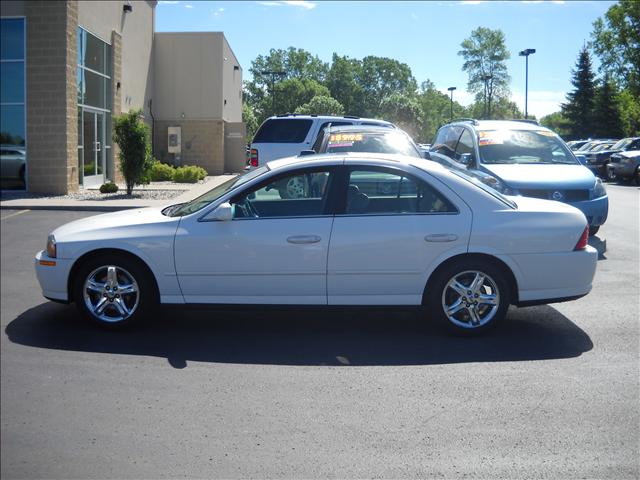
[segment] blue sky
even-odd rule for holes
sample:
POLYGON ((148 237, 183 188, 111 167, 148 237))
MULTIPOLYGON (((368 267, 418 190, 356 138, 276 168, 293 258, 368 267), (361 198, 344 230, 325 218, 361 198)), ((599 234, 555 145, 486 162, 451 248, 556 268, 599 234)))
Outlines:
POLYGON ((478 26, 502 30, 505 34, 507 49, 512 53, 507 65, 511 80, 512 97, 524 111, 525 60, 517 52, 526 48, 535 48, 537 53, 529 57, 529 112, 539 117, 557 110, 571 89, 570 78, 580 48, 589 40, 593 22, 605 13, 614 2, 602 1, 480 1, 476 0, 412 2, 361 1, 357 2, 260 0, 252 1, 160 1, 156 11, 156 31, 223 31, 244 70, 244 78, 248 80, 251 61, 259 54, 268 54, 269 49, 295 47, 305 49, 330 63, 333 52, 355 58, 373 55, 394 58, 409 65, 418 83, 430 78, 444 93, 449 85, 458 87, 453 98, 467 105, 473 98, 466 90, 467 76, 462 70, 462 58, 457 53, 463 40, 478 26))

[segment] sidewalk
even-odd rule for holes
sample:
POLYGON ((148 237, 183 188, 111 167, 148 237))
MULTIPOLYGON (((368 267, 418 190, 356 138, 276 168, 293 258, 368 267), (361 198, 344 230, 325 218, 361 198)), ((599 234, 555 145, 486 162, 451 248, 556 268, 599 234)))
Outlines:
MULTIPOLYGON (((95 199, 76 199, 63 196, 30 195, 26 192, 23 198, 9 198, 13 195, 23 195, 12 191, 2 191, 2 197, 0 201, 0 210, 6 209, 19 210, 67 210, 108 212, 135 208, 154 207, 187 202, 205 193, 218 185, 236 175, 220 175, 207 177, 204 183, 188 184, 178 184, 170 182, 154 182, 146 186, 138 186, 134 188, 133 194, 139 193, 162 192, 166 193, 170 191, 177 193, 175 197, 162 199, 144 198, 122 198, 127 196, 120 193, 127 190, 121 184, 117 195, 97 194, 95 199), (114 196, 118 198, 109 198, 114 196)), ((97 188, 87 188, 86 192, 98 190, 97 188)))

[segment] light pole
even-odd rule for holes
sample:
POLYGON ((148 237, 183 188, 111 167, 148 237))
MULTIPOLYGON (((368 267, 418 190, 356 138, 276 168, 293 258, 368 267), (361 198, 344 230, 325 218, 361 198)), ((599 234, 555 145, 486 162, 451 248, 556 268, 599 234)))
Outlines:
POLYGON ((450 87, 447 89, 450 93, 450 120, 453 120, 453 91, 457 89, 457 87, 450 87))
POLYGON ((525 85, 525 119, 529 118, 528 117, 528 55, 536 53, 536 49, 530 49, 530 48, 519 52, 519 56, 524 56, 526 61, 525 85))
POLYGON ((272 104, 272 110, 274 115, 276 114, 275 111, 275 91, 274 87, 275 79, 276 76, 284 76, 286 72, 280 71, 261 71, 260 74, 263 75, 271 75, 271 82, 272 104))

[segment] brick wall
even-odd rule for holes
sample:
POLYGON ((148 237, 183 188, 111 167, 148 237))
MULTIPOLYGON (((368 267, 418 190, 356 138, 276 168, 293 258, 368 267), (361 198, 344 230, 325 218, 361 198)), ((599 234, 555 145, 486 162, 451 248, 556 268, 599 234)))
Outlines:
POLYGON ((181 126, 182 148, 182 165, 195 165, 203 167, 211 175, 225 174, 224 131, 224 120, 187 120, 183 119, 173 121, 159 120, 155 122, 155 137, 154 141, 155 155, 157 159, 166 163, 173 163, 173 154, 168 154, 167 141, 167 127, 172 126, 181 126))
POLYGON ((24 2, 27 21, 27 105, 27 139, 28 191, 36 192, 64 194, 78 189, 78 153, 76 65, 77 61, 77 4, 76 0, 64 1, 34 1, 24 2))

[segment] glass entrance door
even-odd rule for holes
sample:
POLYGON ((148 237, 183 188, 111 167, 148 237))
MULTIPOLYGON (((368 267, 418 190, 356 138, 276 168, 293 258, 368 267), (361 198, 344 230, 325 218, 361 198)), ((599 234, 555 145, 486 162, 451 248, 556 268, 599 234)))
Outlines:
POLYGON ((83 185, 86 187, 101 185, 104 181, 105 147, 105 128, 104 113, 85 109, 83 111, 83 133, 82 137, 83 143, 83 176, 83 185))

